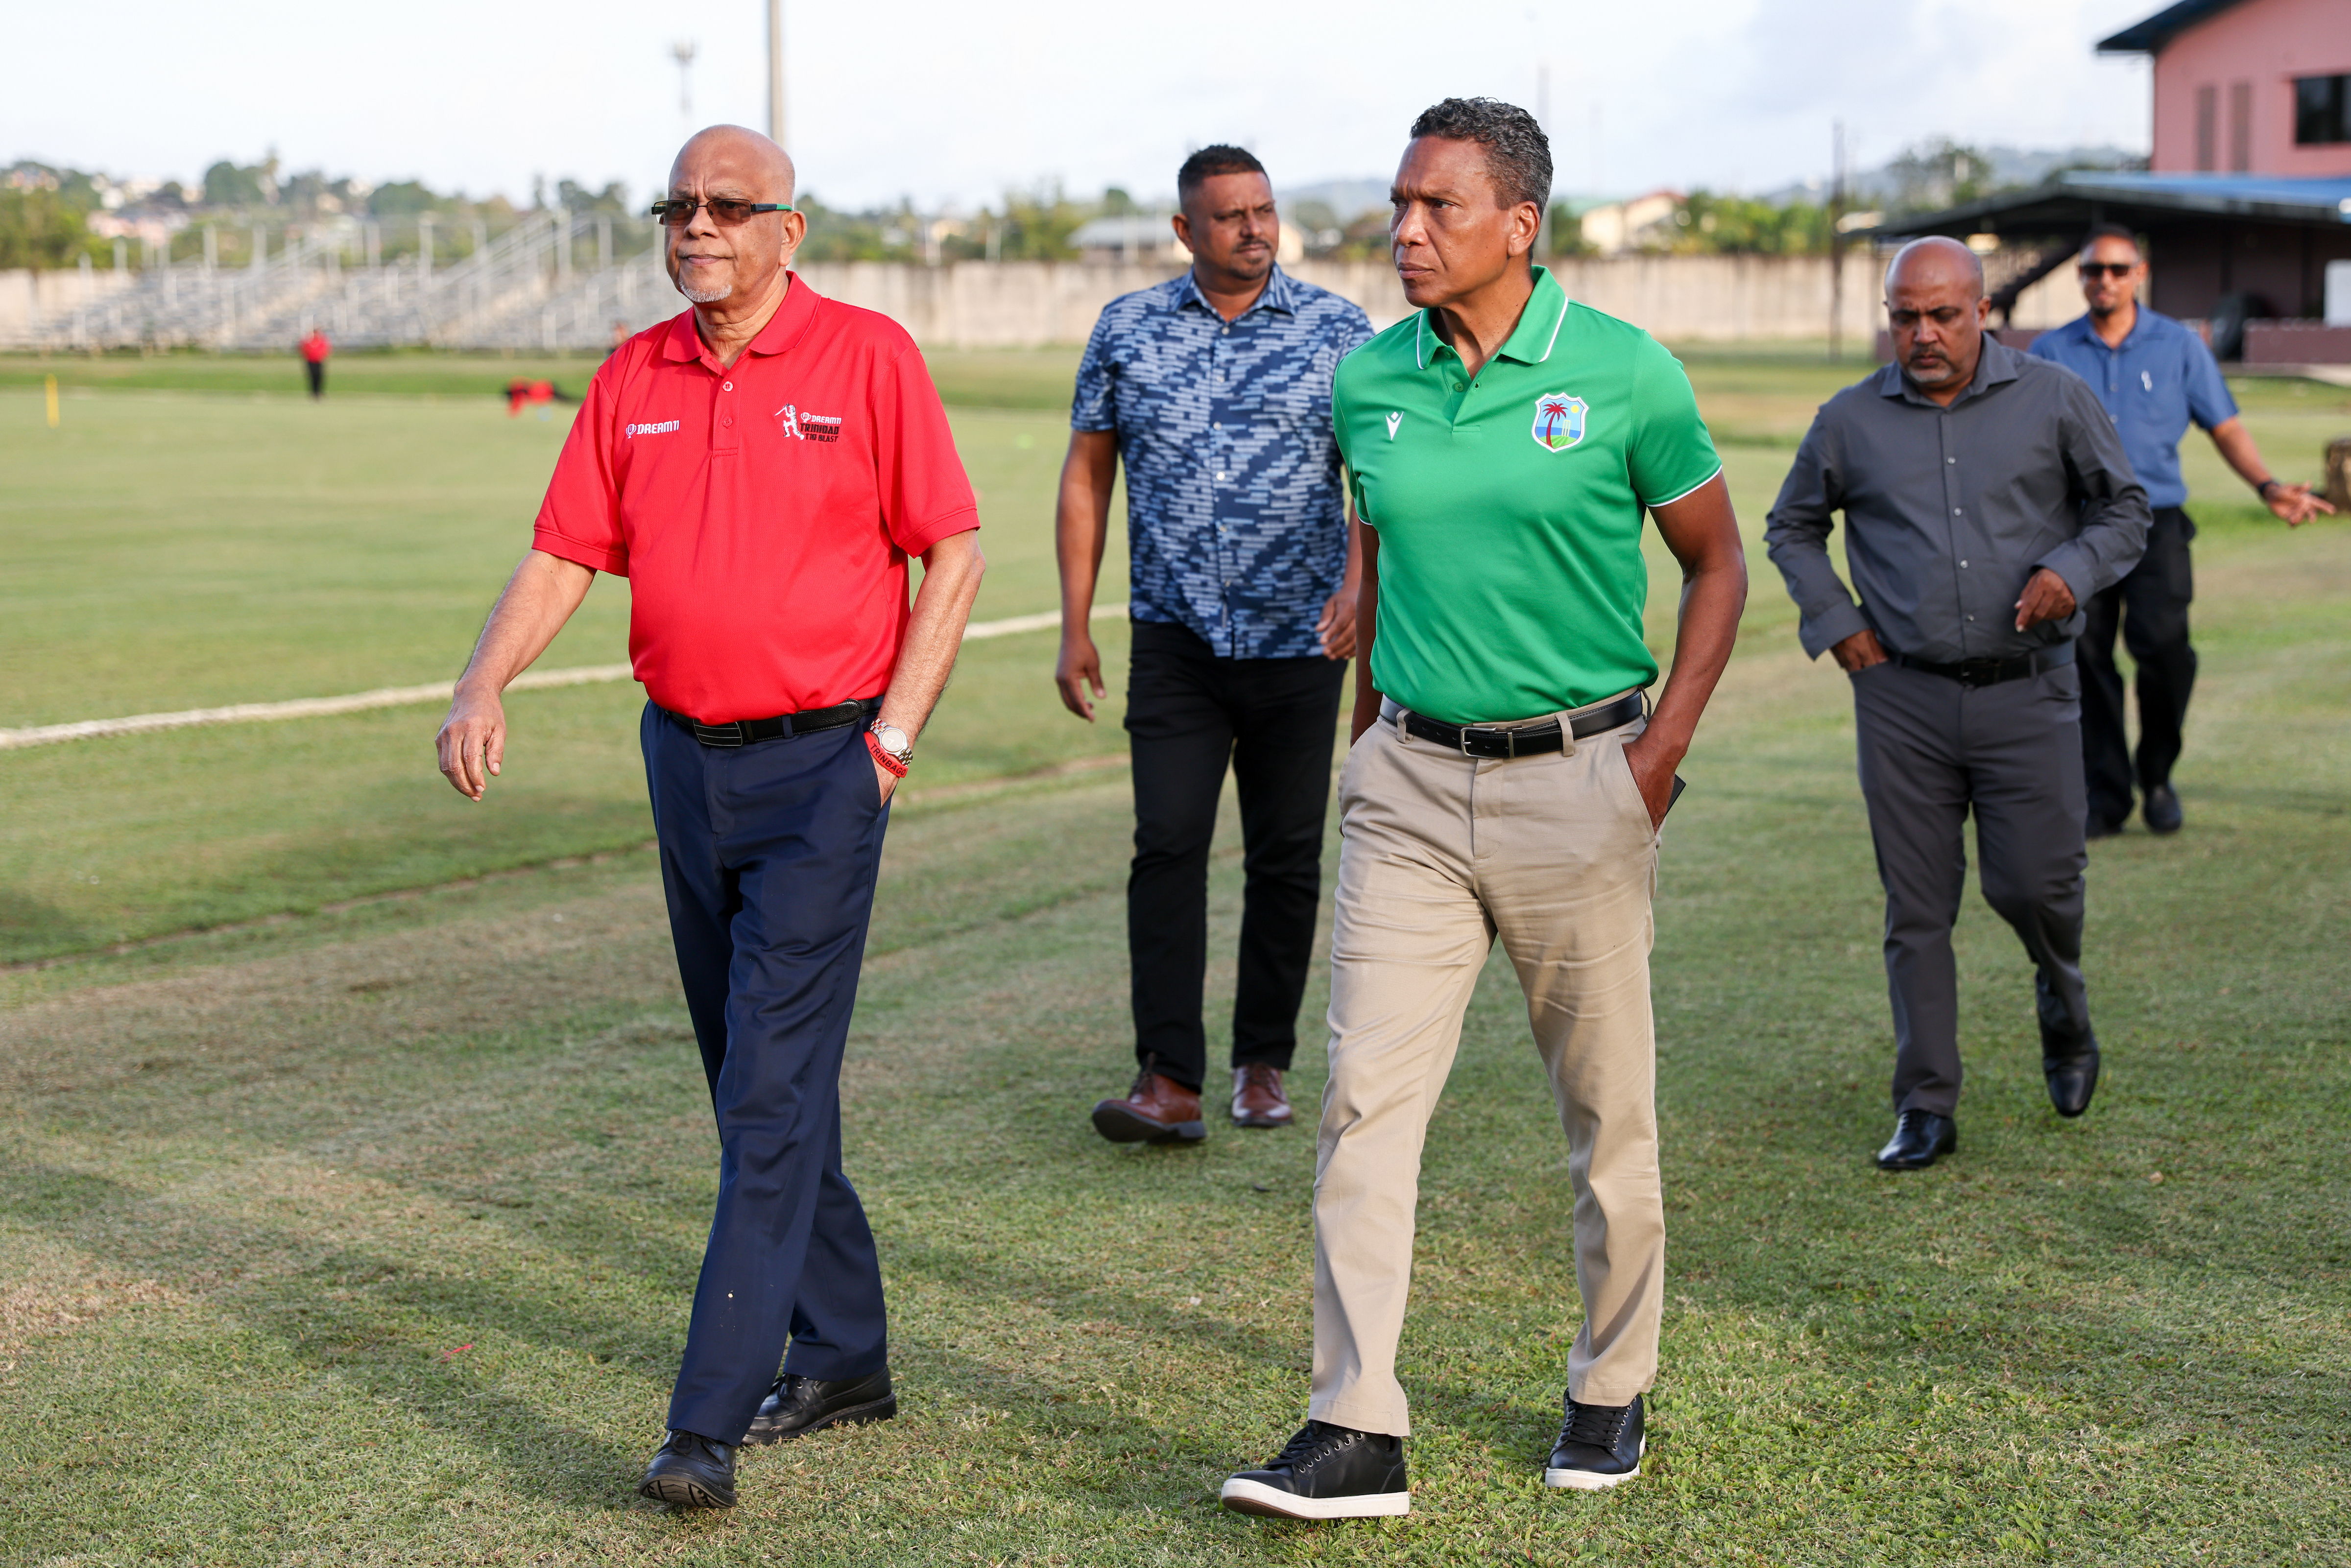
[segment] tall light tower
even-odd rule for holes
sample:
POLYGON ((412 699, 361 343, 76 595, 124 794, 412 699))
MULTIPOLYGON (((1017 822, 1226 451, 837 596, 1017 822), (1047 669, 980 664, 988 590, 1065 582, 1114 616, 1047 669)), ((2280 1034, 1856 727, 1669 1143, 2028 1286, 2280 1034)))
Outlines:
POLYGON ((768 134, 778 146, 786 146, 786 94, 784 70, 783 18, 783 0, 767 0, 768 32, 768 134))
POLYGON ((680 69, 680 101, 682 117, 691 128, 692 116, 690 89, 690 69, 696 54, 696 44, 692 40, 680 40, 674 43, 672 51, 680 69))

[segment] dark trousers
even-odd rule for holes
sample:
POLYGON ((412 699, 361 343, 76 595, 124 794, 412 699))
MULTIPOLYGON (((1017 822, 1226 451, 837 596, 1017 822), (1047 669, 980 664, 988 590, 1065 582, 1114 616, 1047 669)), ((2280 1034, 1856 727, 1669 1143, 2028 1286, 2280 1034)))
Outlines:
POLYGON ((884 1304, 874 1241, 857 1196, 842 1171, 838 1078, 856 990, 886 817, 862 730, 853 726, 730 748, 705 747, 674 717, 649 705, 640 726, 665 890, 683 987, 709 1081, 720 1142, 720 1188, 667 1426, 726 1443, 738 1443, 779 1369, 824 1379, 865 1375, 886 1362, 884 1304))
POLYGON ((2043 1026, 2071 1040, 2090 1027, 2080 963, 2086 861, 2078 666, 2071 664, 2030 677, 1978 688, 1888 662, 1854 674, 1860 777, 1886 903, 1884 950, 1896 1042, 1895 1107, 1953 1115, 1960 1091, 1956 969, 1950 935, 1965 889, 1967 817, 1975 815, 1981 892, 1987 903, 2017 932, 2036 968, 2036 998, 2043 1026))
POLYGON ((2156 510, 2144 557, 2120 582, 2092 597, 2079 644, 2083 664, 2082 710, 2088 811, 2093 818, 2118 827, 2133 811, 2135 781, 2140 793, 2167 783, 2182 748, 2184 722, 2197 670, 2197 656, 2189 642, 2189 613, 2193 593, 2190 546, 2196 529, 2184 509, 2169 507, 2156 510), (2117 629, 2136 668, 2140 735, 2135 763, 2126 737, 2124 682, 2113 655, 2117 629))
POLYGON ((1137 821, 1127 904, 1136 1054, 1141 1064, 1196 1090, 1205 1080, 1207 1053, 1202 1008, 1206 964, 1207 864, 1222 783, 1228 763, 1235 776, 1243 828, 1245 887, 1233 1030, 1232 1063, 1290 1067, 1316 921, 1322 842, 1343 662, 1326 658, 1220 659, 1199 636, 1177 623, 1134 623, 1125 727, 1130 733, 1137 821))
POLYGON ((305 366, 309 393, 315 399, 322 398, 324 386, 326 366, 323 361, 305 361, 305 366))

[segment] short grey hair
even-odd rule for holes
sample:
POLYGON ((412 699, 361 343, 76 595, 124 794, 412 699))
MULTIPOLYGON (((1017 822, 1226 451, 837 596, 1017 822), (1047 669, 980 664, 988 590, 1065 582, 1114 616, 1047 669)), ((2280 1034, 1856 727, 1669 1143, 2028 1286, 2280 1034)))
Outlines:
POLYGON ((1448 98, 1423 111, 1411 126, 1410 137, 1474 141, 1484 150, 1486 165, 1501 206, 1530 203, 1547 211, 1554 172, 1548 139, 1539 122, 1525 110, 1493 98, 1448 98))

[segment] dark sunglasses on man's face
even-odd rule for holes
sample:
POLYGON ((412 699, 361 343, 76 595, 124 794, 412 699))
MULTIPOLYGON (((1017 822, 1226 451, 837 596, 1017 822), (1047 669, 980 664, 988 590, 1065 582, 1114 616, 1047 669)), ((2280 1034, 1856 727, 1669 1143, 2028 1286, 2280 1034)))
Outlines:
POLYGON ((2078 264, 2078 274, 2085 278, 2094 278, 2103 274, 2110 277, 2118 279, 2127 275, 2136 268, 2138 263, 2110 263, 2085 262, 2078 264))
POLYGON ((674 199, 656 201, 649 209, 650 214, 664 226, 684 227, 690 224, 697 208, 706 206, 715 223, 728 227, 740 225, 755 214, 797 211, 793 204, 778 203, 756 203, 732 199, 711 198, 706 200, 674 199))

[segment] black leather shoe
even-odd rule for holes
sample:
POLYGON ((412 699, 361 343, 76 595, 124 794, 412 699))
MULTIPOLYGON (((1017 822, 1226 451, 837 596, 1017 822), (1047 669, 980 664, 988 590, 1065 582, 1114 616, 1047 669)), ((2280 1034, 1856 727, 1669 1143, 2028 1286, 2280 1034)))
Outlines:
POLYGON ((1262 1516, 1310 1520, 1323 1520, 1406 1515, 1409 1511, 1409 1490, 1401 1437, 1363 1432, 1311 1419, 1266 1467, 1238 1471, 1225 1481, 1220 1497, 1227 1510, 1262 1516))
POLYGON ((1955 1152, 1957 1145, 1956 1125, 1954 1119, 1914 1107, 1900 1113, 1894 1135, 1876 1155, 1876 1163, 1880 1169, 1894 1171, 1921 1169, 1932 1165, 1939 1156, 1955 1152))
POLYGON ((2096 840, 2117 835, 2123 831, 2120 822, 2092 813, 2085 821, 2085 839, 2096 840))
POLYGON ((1594 1490, 1609 1489, 1638 1476, 1646 1444, 1644 1399, 1637 1396, 1629 1406, 1614 1407, 1578 1403, 1571 1396, 1564 1398, 1565 1419, 1543 1473, 1543 1484, 1547 1487, 1594 1490))
POLYGON ((2045 1082, 2052 1104, 2062 1117, 2079 1117, 2088 1107, 2099 1075, 2100 1051, 2095 1031, 2085 1026, 2077 1028, 2044 977, 2035 975, 2036 1009, 2040 1025, 2045 1082))
POLYGON ((891 1419, 897 1414, 897 1404, 887 1367, 867 1376, 852 1379, 822 1380, 794 1375, 780 1376, 758 1409, 744 1438, 745 1445, 767 1445, 835 1426, 862 1424, 891 1419))
POLYGON ((2156 835, 2168 835, 2180 830, 2185 819, 2179 798, 2167 782, 2147 790, 2142 803, 2142 815, 2147 829, 2156 835))
POLYGON ((735 1448, 689 1432, 672 1430, 651 1461, 638 1490, 642 1496, 679 1508, 695 1509, 735 1507, 737 1500, 735 1483, 735 1448))

